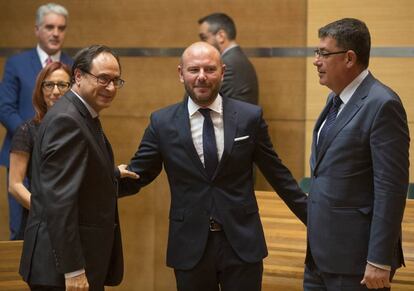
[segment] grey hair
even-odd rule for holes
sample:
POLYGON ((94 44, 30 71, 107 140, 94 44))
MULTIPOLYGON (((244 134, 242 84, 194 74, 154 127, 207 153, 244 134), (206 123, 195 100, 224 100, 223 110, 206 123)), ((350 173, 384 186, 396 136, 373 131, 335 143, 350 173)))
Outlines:
POLYGON ((36 16, 36 25, 39 26, 43 23, 44 17, 45 15, 49 13, 53 13, 61 15, 65 17, 66 21, 67 21, 69 14, 66 8, 61 5, 53 3, 48 3, 41 6, 37 9, 36 16))

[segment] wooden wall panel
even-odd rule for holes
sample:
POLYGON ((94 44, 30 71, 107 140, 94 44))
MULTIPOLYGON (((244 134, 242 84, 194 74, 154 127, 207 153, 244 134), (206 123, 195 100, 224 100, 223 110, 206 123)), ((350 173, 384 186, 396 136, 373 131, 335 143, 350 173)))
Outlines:
POLYGON ((179 80, 177 68, 179 62, 179 58, 169 57, 159 58, 145 57, 143 58, 121 57, 122 77, 126 82, 123 88, 118 91, 118 94, 111 107, 107 110, 103 111, 104 115, 147 117, 154 111, 161 108, 181 101, 184 95, 184 88, 179 80))
POLYGON ((341 18, 349 17, 358 18, 366 22, 371 34, 372 46, 412 46, 414 42, 414 2, 410 0, 396 0, 392 2, 385 0, 350 0, 348 1, 334 0, 328 2, 324 0, 308 0, 308 34, 307 32, 308 45, 312 46, 317 44, 317 30, 323 25, 341 18))
MULTIPOLYGON (((237 24, 238 30, 238 39, 241 44, 247 46, 301 46, 305 43, 306 31, 304 27, 306 20, 306 0, 259 0, 255 1, 243 0, 215 0, 201 3, 195 0, 170 1, 166 0, 114 1, 107 0, 97 1, 71 0, 61 0, 60 3, 68 8, 70 15, 66 45, 71 47, 85 46, 95 43, 102 43, 110 46, 125 47, 184 47, 198 39, 198 27, 197 20, 201 17, 213 12, 225 12, 232 16, 237 24)), ((22 0, 18 1, 0 1, 0 9, 4 15, 1 21, 0 31, 1 39, 0 46, 31 47, 35 41, 33 33, 35 10, 45 1, 35 0, 22 0)))
POLYGON ((306 70, 306 61, 302 58, 253 58, 252 60, 257 71, 259 82, 259 103, 264 110, 264 117, 268 120, 296 120, 294 121, 304 120, 306 105, 304 101, 306 70))
MULTIPOLYGON (((303 147, 305 140, 304 121, 267 121, 269 128, 269 133, 276 151, 282 161, 291 171, 295 178, 299 181, 304 175, 303 162, 305 153, 303 147)), ((257 174, 256 189, 263 190, 269 190, 274 191, 264 178, 258 169, 257 174)))

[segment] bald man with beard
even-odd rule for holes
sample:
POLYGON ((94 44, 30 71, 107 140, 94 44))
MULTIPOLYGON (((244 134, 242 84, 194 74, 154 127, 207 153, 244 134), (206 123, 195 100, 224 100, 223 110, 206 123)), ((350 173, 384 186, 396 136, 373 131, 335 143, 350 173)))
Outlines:
POLYGON ((167 173, 171 192, 171 207, 169 215, 169 234, 167 254, 167 265, 174 268, 177 284, 177 290, 182 291, 250 291, 261 290, 263 267, 263 258, 267 256, 267 250, 253 185, 252 165, 255 163, 288 206, 302 221, 306 224, 306 196, 300 189, 288 169, 284 166, 273 148, 260 107, 223 96, 219 94, 225 68, 221 60, 219 50, 204 42, 197 42, 188 47, 183 54, 178 69, 179 81, 184 84, 187 96, 182 102, 162 109, 152 114, 138 150, 130 162, 128 168, 140 176, 140 180, 130 181, 140 187, 147 185, 157 177, 163 167, 167 173))

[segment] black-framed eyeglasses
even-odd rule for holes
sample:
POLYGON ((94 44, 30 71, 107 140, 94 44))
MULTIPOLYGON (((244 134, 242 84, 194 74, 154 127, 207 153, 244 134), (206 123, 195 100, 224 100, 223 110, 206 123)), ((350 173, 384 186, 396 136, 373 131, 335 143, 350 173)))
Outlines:
POLYGON ((89 72, 85 71, 82 71, 85 73, 89 75, 94 77, 97 81, 98 84, 104 87, 108 86, 111 82, 112 82, 115 88, 122 88, 125 82, 124 80, 118 77, 114 78, 110 78, 107 76, 97 76, 89 72))
POLYGON ((56 85, 57 87, 60 92, 64 92, 68 90, 70 87, 70 83, 68 82, 60 81, 56 82, 50 81, 43 81, 42 84, 42 88, 46 90, 47 91, 53 91, 56 85))
POLYGON ((348 50, 339 51, 335 52, 327 52, 322 50, 318 48, 317 47, 314 51, 315 57, 318 58, 326 58, 331 55, 340 54, 348 52, 348 50))

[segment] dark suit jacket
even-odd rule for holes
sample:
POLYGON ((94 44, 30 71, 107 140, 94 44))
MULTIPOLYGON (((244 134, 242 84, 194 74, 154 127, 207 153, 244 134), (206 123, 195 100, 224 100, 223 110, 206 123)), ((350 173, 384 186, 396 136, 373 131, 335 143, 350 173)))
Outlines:
MULTIPOLYGON (((308 263, 311 253, 317 266, 324 272, 344 274, 363 274, 367 261, 390 266, 394 269, 403 264, 403 256, 401 246, 401 226, 408 184, 409 154, 409 135, 406 116, 403 106, 397 94, 369 74, 364 80, 338 116, 318 152, 316 148, 317 131, 325 118, 329 105, 324 109, 317 122, 313 134, 312 154, 310 162, 311 168, 311 182, 308 205, 308 263)), ((332 97, 332 93, 328 98, 328 105, 332 97)))
MULTIPOLYGON (((9 154, 12 136, 18 127, 24 122, 34 117, 34 110, 32 102, 32 96, 37 76, 42 68, 37 52, 35 48, 10 57, 7 61, 4 68, 3 80, 0 86, 0 121, 7 131, 0 154, 0 164, 9 167, 9 154)), ((61 61, 66 64, 72 65, 73 61, 70 57, 63 53, 61 53, 61 61)))
POLYGON ((187 105, 187 99, 180 103, 160 110, 152 114, 150 124, 146 130, 138 150, 129 165, 130 169, 139 174, 141 178, 136 182, 142 187, 155 179, 160 172, 163 165, 167 174, 171 193, 171 206, 169 216, 169 233, 167 255, 167 265, 177 269, 190 269, 195 266, 203 254, 209 232, 209 219, 214 202, 215 212, 223 226, 225 234, 236 253, 246 262, 258 262, 268 254, 253 187, 252 166, 255 162, 275 190, 302 221, 306 222, 306 196, 300 189, 288 169, 284 166, 274 150, 268 134, 267 126, 262 117, 262 111, 260 107, 228 98, 223 98, 224 148, 223 154, 212 180, 209 179, 193 144, 187 105), (235 137, 249 137, 235 142, 235 137))
POLYGON ((112 151, 108 141, 106 146, 98 137, 96 129, 90 114, 84 105, 70 90, 56 103, 46 115, 39 129, 32 156, 33 165, 31 207, 26 229, 20 268, 20 273, 26 282, 32 284, 64 286, 64 274, 84 268, 92 290, 103 290, 103 285, 118 285, 122 279, 123 267, 121 236, 118 222, 117 199, 117 181, 115 177, 112 151))
POLYGON ((226 69, 224 73, 224 78, 220 92, 221 96, 224 96, 244 101, 253 104, 258 104, 258 94, 259 96, 258 82, 255 69, 252 64, 239 46, 235 46, 222 55, 222 60, 226 66, 226 69))

